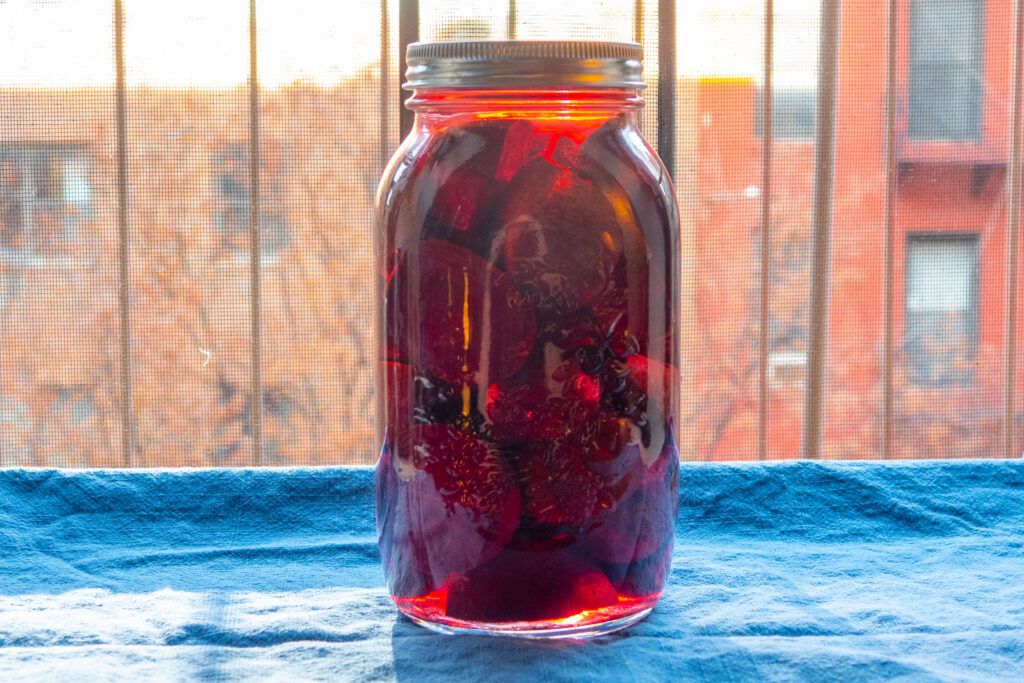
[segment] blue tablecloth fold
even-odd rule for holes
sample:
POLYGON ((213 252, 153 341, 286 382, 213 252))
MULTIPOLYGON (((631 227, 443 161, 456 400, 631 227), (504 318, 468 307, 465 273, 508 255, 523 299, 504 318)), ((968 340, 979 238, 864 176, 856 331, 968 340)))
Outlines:
POLYGON ((399 618, 385 594, 375 542, 371 469, 92 471, 0 470, 0 679, 162 679, 497 680, 594 681, 617 680, 959 680, 1024 679, 1024 462, 998 461, 886 463, 685 464, 681 479, 681 503, 670 589, 652 616, 629 631, 590 642, 541 643, 474 637, 442 638, 399 618))

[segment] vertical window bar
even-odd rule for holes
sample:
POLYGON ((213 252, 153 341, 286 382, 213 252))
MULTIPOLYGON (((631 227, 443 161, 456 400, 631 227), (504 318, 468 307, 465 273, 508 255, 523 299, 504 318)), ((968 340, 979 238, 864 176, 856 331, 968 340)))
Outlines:
POLYGON ((256 467, 262 464, 262 379, 261 373, 262 349, 261 302, 261 245, 260 222, 260 154, 259 141, 260 133, 259 88, 257 67, 256 32, 256 0, 249 0, 249 39, 250 73, 249 78, 250 208, 250 231, 251 343, 251 386, 252 398, 250 402, 253 449, 253 463, 256 467))
POLYGON ((131 336, 130 314, 131 310, 131 292, 129 256, 128 180, 126 113, 127 108, 124 51, 124 16, 122 0, 114 0, 114 31, 116 110, 117 168, 118 196, 118 273, 119 295, 119 334, 121 363, 120 382, 122 419, 121 430, 121 440, 123 463, 125 467, 135 466, 133 418, 131 336))
POLYGON ((1004 397, 1004 455, 1008 458, 1016 457, 1015 442, 1016 362, 1017 342, 1019 267, 1021 204, 1022 124, 1021 95, 1024 51, 1024 0, 1016 0, 1014 15, 1015 28, 1014 35, 1012 134, 1011 155, 1008 177, 1010 188, 1009 194, 1007 268, 1007 300, 1004 369, 1005 392, 1004 397))
POLYGON ((401 138, 404 139, 412 129, 414 114, 402 105, 405 97, 401 89, 401 81, 404 80, 407 68, 406 57, 406 49, 409 44, 415 42, 419 39, 419 0, 399 0, 399 11, 398 24, 399 38, 398 42, 399 56, 399 90, 400 124, 401 138))
POLYGON ((509 0, 507 14, 507 36, 509 40, 515 40, 517 37, 517 0, 509 0))
POLYGON ((670 175, 674 175, 675 169, 676 87, 676 0, 658 0, 658 41, 659 63, 658 90, 658 152, 670 175))
POLYGON ((634 42, 643 45, 644 41, 644 5, 643 0, 635 0, 634 5, 634 15, 633 38, 634 42))
POLYGON ((392 86, 390 72, 391 47, 390 42, 390 31, 389 0, 380 0, 380 25, 379 80, 379 111, 380 121, 379 162, 382 168, 388 161, 390 154, 391 111, 389 105, 389 93, 392 86))
POLYGON ((759 339, 759 382, 758 449, 759 459, 764 460, 768 458, 768 426, 769 414, 768 367, 770 338, 769 329, 771 243, 771 217, 773 125, 773 57, 774 33, 774 0, 765 0, 764 11, 762 117, 761 218, 760 301, 759 339))
POLYGON ((882 458, 889 459, 893 458, 894 418, 894 398, 893 394, 894 358, 893 300, 895 211, 897 184, 896 138, 895 133, 897 112, 896 73, 898 0, 888 0, 886 100, 886 114, 885 171, 886 177, 885 200, 884 283, 884 311, 883 332, 884 340, 883 363, 883 417, 882 458))
POLYGON ((821 458, 828 323, 828 308, 831 224, 833 204, 835 137, 835 114, 840 6, 838 0, 822 0, 817 107, 817 131, 815 148, 815 183, 811 285, 810 296, 810 320, 807 381, 805 402, 802 456, 808 459, 821 458))

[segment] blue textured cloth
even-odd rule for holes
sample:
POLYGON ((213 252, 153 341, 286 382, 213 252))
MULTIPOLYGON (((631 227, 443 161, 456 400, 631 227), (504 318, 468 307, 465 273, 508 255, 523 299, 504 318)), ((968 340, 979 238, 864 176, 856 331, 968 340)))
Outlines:
POLYGON ((399 617, 386 596, 375 544, 370 469, 131 471, 0 471, 0 679, 225 679, 246 678, 431 681, 512 680, 576 681, 637 680, 959 680, 1024 679, 1024 462, 934 462, 930 463, 820 463, 683 465, 677 544, 668 592, 652 616, 628 631, 591 642, 545 643, 434 635, 399 617))

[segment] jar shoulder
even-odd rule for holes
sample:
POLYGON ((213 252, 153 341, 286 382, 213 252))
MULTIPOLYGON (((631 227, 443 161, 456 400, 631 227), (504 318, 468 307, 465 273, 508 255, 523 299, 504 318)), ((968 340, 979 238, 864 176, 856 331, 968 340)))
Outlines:
POLYGON ((390 232, 396 222, 413 223, 438 219, 454 223, 456 232, 481 219, 491 223, 500 212, 488 208, 516 203, 515 196, 526 197, 519 205, 542 200, 536 189, 549 182, 584 183, 595 185, 622 214, 629 214, 644 233, 653 232, 670 238, 679 228, 678 210, 669 173, 635 125, 612 121, 588 131, 526 121, 481 121, 439 130, 421 128, 405 139, 390 161, 379 185, 375 207, 378 227, 390 232))
POLYGON ((383 213, 390 206, 394 204, 394 195, 403 187, 407 185, 413 178, 418 161, 424 156, 431 137, 422 131, 414 130, 402 141, 387 163, 377 187, 374 206, 376 218, 379 222, 383 213))
POLYGON ((635 125, 612 129, 597 143, 583 148, 584 158, 579 164, 613 201, 616 206, 628 207, 630 214, 641 230, 650 237, 655 234, 671 244, 677 243, 679 228, 679 212, 670 173, 635 125))

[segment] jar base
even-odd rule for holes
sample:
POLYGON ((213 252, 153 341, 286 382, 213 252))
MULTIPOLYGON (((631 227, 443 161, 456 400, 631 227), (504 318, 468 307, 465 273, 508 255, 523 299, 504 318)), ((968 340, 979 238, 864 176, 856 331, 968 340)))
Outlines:
POLYGON ((430 630, 447 635, 472 635, 499 636, 530 639, 587 639, 606 635, 628 627, 640 621, 650 614, 654 606, 653 601, 648 606, 640 607, 635 603, 631 604, 625 614, 622 606, 617 606, 590 611, 564 618, 539 621, 497 622, 474 622, 442 617, 435 621, 411 614, 399 605, 403 614, 415 623, 430 630))

